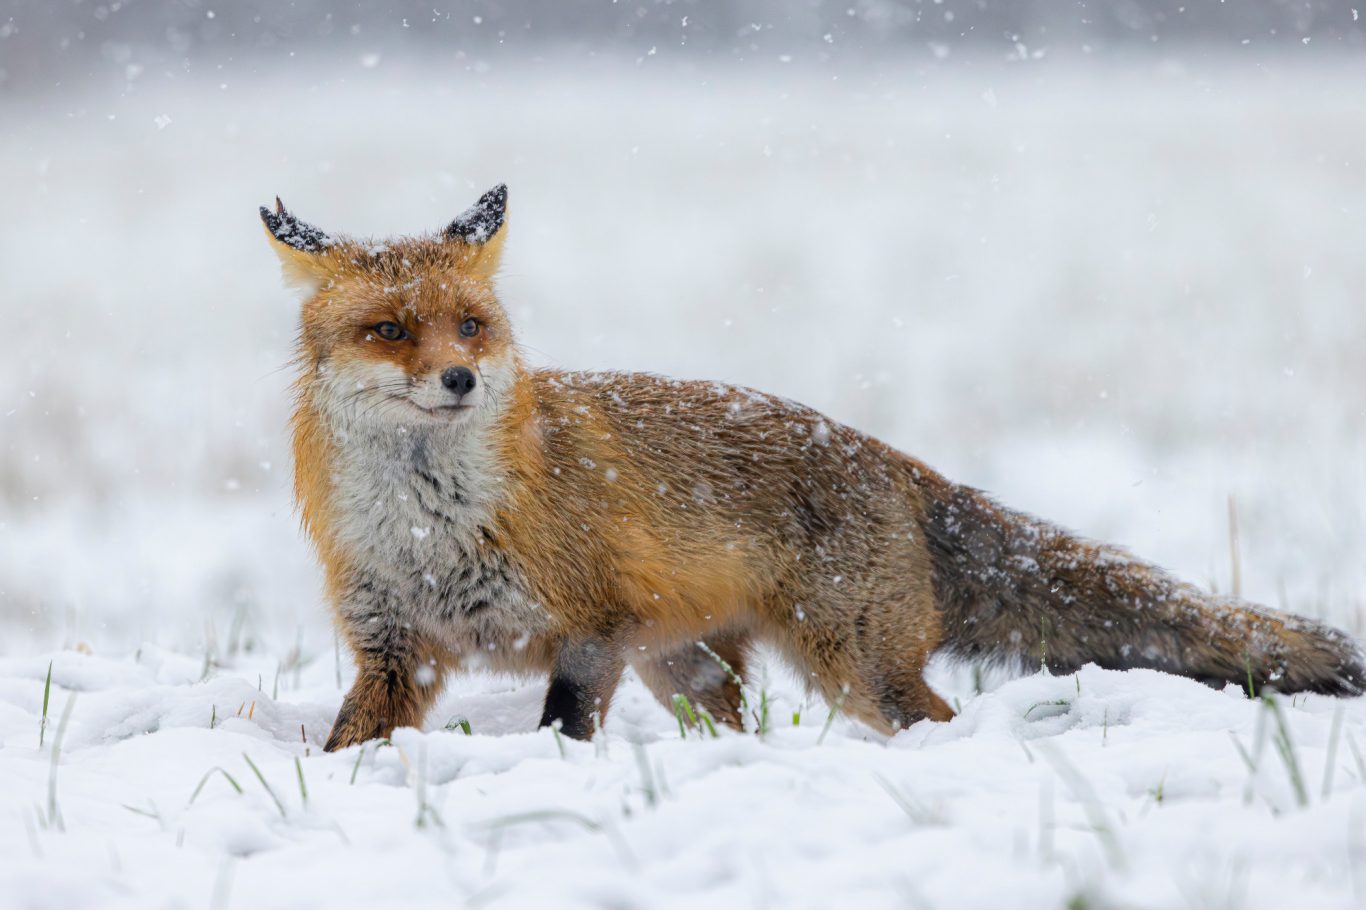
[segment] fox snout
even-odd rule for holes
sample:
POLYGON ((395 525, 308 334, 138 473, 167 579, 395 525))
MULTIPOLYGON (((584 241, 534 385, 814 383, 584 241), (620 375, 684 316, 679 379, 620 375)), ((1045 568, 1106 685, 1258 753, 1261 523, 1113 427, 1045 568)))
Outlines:
POLYGON ((418 407, 431 412, 456 412, 479 407, 486 392, 480 380, 480 374, 475 364, 456 363, 436 366, 415 377, 409 392, 409 400, 418 407))
POLYGON ((441 375, 441 384, 449 390, 458 398, 462 398, 477 387, 477 379, 474 373, 467 367, 460 366, 447 368, 441 375))

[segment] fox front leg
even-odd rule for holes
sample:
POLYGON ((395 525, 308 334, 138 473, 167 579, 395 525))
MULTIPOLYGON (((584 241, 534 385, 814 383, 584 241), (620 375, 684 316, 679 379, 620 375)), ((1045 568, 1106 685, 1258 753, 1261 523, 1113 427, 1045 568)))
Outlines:
POLYGON ((324 749, 329 752, 378 738, 387 738, 396 727, 419 725, 441 691, 448 663, 443 652, 417 636, 410 633, 375 636, 378 640, 352 644, 358 668, 357 676, 341 707, 324 749))
POLYGON ((619 643, 607 637, 562 642, 555 658, 540 725, 544 727, 559 723, 561 732, 575 739, 589 740, 605 715, 624 668, 623 648, 619 643))

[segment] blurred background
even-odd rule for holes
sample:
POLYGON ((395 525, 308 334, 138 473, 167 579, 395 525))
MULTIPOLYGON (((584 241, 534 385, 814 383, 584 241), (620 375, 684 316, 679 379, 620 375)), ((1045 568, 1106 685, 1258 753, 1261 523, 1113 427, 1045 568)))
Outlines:
POLYGON ((287 425, 297 301, 283 286, 255 210, 278 193, 303 218, 329 231, 374 236, 438 228, 499 180, 511 185, 511 222, 501 293, 537 363, 568 368, 624 368, 749 384, 812 404, 1020 507, 1130 547, 1206 587, 1232 588, 1235 536, 1243 594, 1364 632, 1366 617, 1366 305, 1366 26, 1350 2, 1029 2, 986 0, 463 2, 11 1, 0 4, 0 514, 0 653, 83 643, 108 654, 139 647, 333 651, 316 570, 291 509, 287 425))

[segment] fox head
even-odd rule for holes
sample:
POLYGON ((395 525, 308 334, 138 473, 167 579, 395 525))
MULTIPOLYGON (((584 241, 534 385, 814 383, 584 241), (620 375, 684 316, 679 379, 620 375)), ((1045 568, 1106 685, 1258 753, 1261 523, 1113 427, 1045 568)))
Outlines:
POLYGON ((274 210, 262 207, 260 215, 289 282, 305 290, 299 344, 304 386, 314 405, 343 427, 461 426, 498 411, 500 397, 508 394, 521 369, 509 321, 494 292, 493 283, 507 229, 507 188, 500 184, 482 195, 474 205, 436 234, 378 242, 331 235, 296 218, 277 198, 274 210))

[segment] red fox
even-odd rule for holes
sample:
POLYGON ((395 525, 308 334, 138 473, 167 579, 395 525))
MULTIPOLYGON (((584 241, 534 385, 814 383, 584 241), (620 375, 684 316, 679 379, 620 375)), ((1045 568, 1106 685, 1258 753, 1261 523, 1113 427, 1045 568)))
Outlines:
POLYGON ((295 490, 303 524, 324 565, 327 595, 359 669, 325 746, 332 751, 421 723, 450 670, 471 663, 550 676, 541 723, 587 739, 600 724, 627 663, 665 704, 680 692, 732 727, 741 726, 739 685, 752 642, 769 643, 823 697, 882 733, 953 714, 923 679, 926 661, 936 652, 987 660, 1042 660, 1061 673, 1091 662, 1107 668, 1154 668, 1205 680, 1356 696, 1366 683, 1366 661, 1351 637, 1325 625, 1205 593, 1114 547, 1086 541, 1042 520, 1010 510, 878 441, 791 401, 742 388, 641 374, 538 371, 525 365, 493 283, 508 228, 506 186, 499 185, 437 234, 379 242, 330 235, 299 220, 279 203, 260 214, 289 281, 304 288, 294 415, 295 490))

